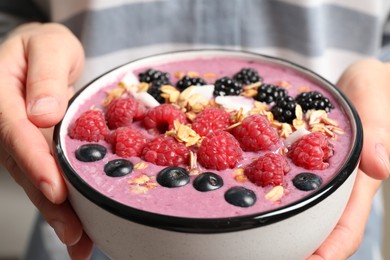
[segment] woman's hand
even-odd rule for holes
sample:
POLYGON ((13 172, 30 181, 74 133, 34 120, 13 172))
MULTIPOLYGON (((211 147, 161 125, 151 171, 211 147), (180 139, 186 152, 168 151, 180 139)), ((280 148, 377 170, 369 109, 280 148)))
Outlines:
POLYGON ((4 165, 15 180, 23 188, 30 199, 53 228, 63 243, 67 245, 71 256, 77 258, 86 258, 91 254, 92 242, 84 233, 81 224, 67 200, 67 192, 65 184, 51 153, 51 134, 46 139, 40 128, 45 128, 45 133, 62 119, 71 93, 71 86, 80 74, 84 61, 84 54, 80 43, 68 29, 58 24, 44 24, 32 23, 21 26, 11 33, 0 46, 0 163, 4 165))
POLYGON ((310 260, 321 259, 346 259, 356 252, 361 242, 370 211, 373 198, 380 185, 382 180, 386 179, 389 175, 390 171, 389 156, 390 148, 390 118, 388 114, 390 111, 390 65, 373 59, 366 59, 354 64, 347 69, 340 79, 337 85, 349 98, 355 106, 362 120, 364 132, 364 141, 361 160, 360 167, 350 199, 342 216, 334 230, 313 256, 309 257, 310 260))

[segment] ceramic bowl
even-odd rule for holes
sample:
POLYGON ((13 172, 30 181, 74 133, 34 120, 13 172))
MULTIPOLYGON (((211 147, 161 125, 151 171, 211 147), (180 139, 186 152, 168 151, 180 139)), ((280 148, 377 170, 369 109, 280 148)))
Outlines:
POLYGON ((316 250, 333 229, 338 221, 349 199, 357 172, 362 146, 362 127, 357 113, 346 97, 332 84, 320 76, 305 68, 283 59, 246 52, 226 50, 190 50, 156 55, 133 61, 112 70, 91 82, 73 97, 64 118, 55 128, 54 143, 54 154, 66 182, 69 193, 69 200, 89 236, 100 249, 113 259, 284 259, 304 259, 316 250), (207 219, 175 217, 148 212, 127 206, 101 194, 82 179, 73 168, 64 152, 65 146, 65 136, 73 116, 76 112, 79 104, 108 83, 116 80, 128 71, 163 61, 173 61, 193 57, 239 57, 264 61, 295 70, 305 75, 332 93, 343 108, 351 124, 352 132, 352 146, 346 160, 335 177, 305 198, 284 207, 261 213, 227 218, 215 218, 207 219))

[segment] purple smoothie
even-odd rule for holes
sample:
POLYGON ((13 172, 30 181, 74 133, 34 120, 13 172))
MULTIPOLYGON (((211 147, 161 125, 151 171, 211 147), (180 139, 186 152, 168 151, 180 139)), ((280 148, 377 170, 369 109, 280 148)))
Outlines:
MULTIPOLYGON (((347 116, 331 93, 322 89, 316 82, 306 77, 301 73, 286 68, 250 60, 234 58, 215 58, 211 59, 195 59, 164 63, 141 68, 126 73, 137 75, 149 67, 170 73, 173 86, 178 79, 174 76, 179 72, 197 72, 200 76, 213 74, 217 77, 204 78, 211 85, 216 79, 225 76, 231 76, 243 68, 252 68, 257 70, 263 79, 264 83, 288 82, 290 86, 287 90, 290 96, 295 96, 303 89, 317 90, 330 99, 334 107, 328 114, 328 118, 337 121, 339 127, 344 133, 336 134, 336 138, 330 140, 334 148, 334 155, 329 160, 329 167, 324 170, 308 170, 297 166, 287 157, 291 169, 284 177, 284 193, 282 197, 274 201, 265 198, 267 193, 271 191, 273 186, 261 187, 256 185, 248 180, 243 182, 235 178, 237 170, 248 164, 255 158, 269 151, 253 152, 244 152, 244 156, 235 169, 229 169, 221 171, 209 170, 198 165, 198 172, 212 171, 223 178, 224 184, 221 188, 208 192, 199 192, 193 187, 192 183, 196 175, 191 175, 190 184, 177 188, 166 188, 159 185, 155 179, 157 173, 167 167, 145 162, 146 168, 133 170, 131 174, 121 177, 108 177, 103 170, 106 163, 112 160, 121 158, 113 153, 111 145, 105 141, 98 142, 107 148, 107 154, 102 160, 89 163, 79 161, 75 157, 76 150, 82 145, 89 142, 72 139, 68 136, 65 137, 65 153, 72 166, 82 179, 97 191, 110 198, 126 205, 143 210, 167 215, 196 218, 214 218, 229 217, 259 213, 287 205, 308 196, 311 192, 299 190, 292 185, 292 180, 296 174, 308 171, 320 176, 323 180, 323 185, 333 178, 345 161, 350 152, 352 129, 347 116), (256 193, 257 200, 254 205, 246 208, 232 205, 225 201, 224 195, 227 190, 235 186, 242 186, 256 193), (148 182, 140 185, 135 183, 142 174, 151 178, 148 182)), ((81 103, 75 115, 73 121, 83 112, 93 107, 104 110, 102 103, 106 96, 108 91, 114 89, 122 78, 118 78, 103 88, 93 96, 81 103)), ((284 146, 283 137, 280 141, 271 151, 276 152, 284 146)), ((130 160, 134 165, 144 161, 139 158, 131 157, 126 159, 130 160)), ((135 123, 138 128, 142 129, 141 123, 135 123)), ((152 137, 146 131, 142 130, 147 136, 152 137)))

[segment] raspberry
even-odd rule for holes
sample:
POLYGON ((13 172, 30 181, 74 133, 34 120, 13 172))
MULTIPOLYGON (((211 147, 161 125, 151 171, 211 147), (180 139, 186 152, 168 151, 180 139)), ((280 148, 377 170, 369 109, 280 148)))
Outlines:
POLYGON ((317 132, 313 132, 305 135, 292 144, 287 154, 291 158, 295 165, 300 166, 306 169, 313 170, 321 170, 326 169, 329 165, 327 161, 333 154, 333 147, 328 140, 326 136, 321 133, 317 132))
POLYGON ((183 124, 186 123, 186 116, 184 112, 174 106, 170 104, 162 104, 149 110, 143 120, 144 126, 147 130, 151 129, 156 131, 162 134, 169 130, 175 128, 173 123, 175 120, 183 124))
POLYGON ((279 139, 277 130, 273 127, 265 116, 259 114, 255 114, 245 118, 240 125, 232 129, 232 133, 239 143, 244 151, 257 151, 269 149, 271 145, 275 144, 279 139))
POLYGON ((175 138, 168 136, 164 135, 160 135, 155 138, 147 143, 146 144, 142 152, 142 158, 146 161, 162 166, 176 166, 186 164, 188 164, 189 158, 189 150, 184 144, 179 142, 175 138))
POLYGON ((100 140, 103 140, 109 136, 109 130, 107 126, 105 121, 103 112, 99 110, 87 110, 78 117, 75 122, 70 128, 69 132, 69 136, 74 139, 85 141, 96 142, 100 140))
POLYGON ((231 115, 223 109, 215 107, 209 107, 204 110, 197 115, 192 124, 192 129, 202 136, 206 136, 210 132, 221 129, 222 131, 232 124, 231 115))
POLYGON ((130 126, 133 120, 138 120, 143 118, 146 112, 145 106, 133 98, 120 98, 112 101, 108 106, 105 114, 108 126, 111 129, 113 129, 124 126, 130 126))
POLYGON ((145 137, 141 132, 136 129, 132 127, 118 127, 115 131, 111 133, 109 140, 114 148, 114 152, 119 156, 124 157, 129 157, 140 156, 145 145, 147 141, 145 137))
POLYGON ((290 167, 285 157, 279 154, 268 153, 262 156, 257 159, 248 165, 244 169, 244 173, 248 178, 252 182, 259 186, 266 187, 264 186, 270 185, 275 186, 283 184, 283 180, 284 176, 290 169, 290 167))
POLYGON ((216 130, 218 131, 211 132, 205 137, 200 146, 197 153, 198 160, 200 164, 206 168, 210 169, 223 170, 229 168, 234 168, 242 157, 243 152, 237 140, 229 133, 225 131, 221 130, 216 130))

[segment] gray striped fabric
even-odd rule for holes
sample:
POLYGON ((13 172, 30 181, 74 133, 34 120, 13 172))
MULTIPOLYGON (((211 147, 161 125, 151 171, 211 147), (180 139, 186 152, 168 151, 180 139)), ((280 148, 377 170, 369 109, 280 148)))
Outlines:
POLYGON ((224 46, 240 46, 246 48, 273 47, 287 48, 308 56, 319 56, 328 48, 335 48, 347 50, 363 54, 372 55, 380 44, 376 39, 380 39, 381 29, 379 18, 360 12, 333 5, 323 5, 309 8, 276 1, 236 0, 173 0, 153 2, 136 3, 94 11, 82 12, 62 22, 73 30, 83 41, 87 47, 87 56, 92 57, 127 48, 132 48, 161 43, 217 44, 224 46))

